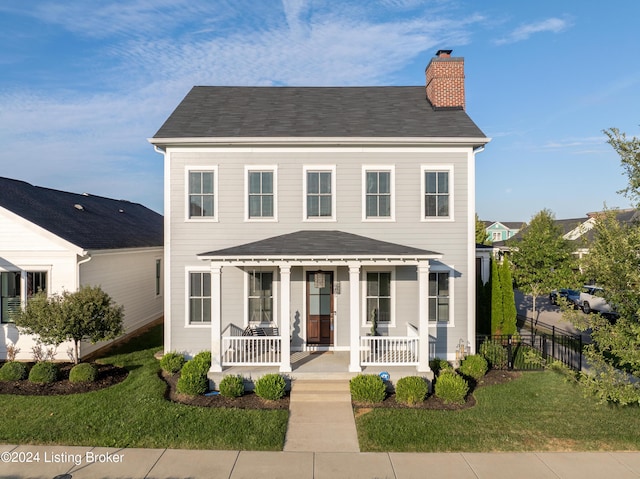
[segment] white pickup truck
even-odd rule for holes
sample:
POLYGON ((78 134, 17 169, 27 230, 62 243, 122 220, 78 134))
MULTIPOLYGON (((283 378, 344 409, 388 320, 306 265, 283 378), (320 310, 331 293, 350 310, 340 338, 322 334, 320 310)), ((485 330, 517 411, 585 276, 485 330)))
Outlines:
POLYGON ((584 285, 580 293, 579 305, 585 314, 589 314, 591 311, 606 314, 615 314, 612 308, 605 300, 603 296, 603 289, 593 285, 584 285))

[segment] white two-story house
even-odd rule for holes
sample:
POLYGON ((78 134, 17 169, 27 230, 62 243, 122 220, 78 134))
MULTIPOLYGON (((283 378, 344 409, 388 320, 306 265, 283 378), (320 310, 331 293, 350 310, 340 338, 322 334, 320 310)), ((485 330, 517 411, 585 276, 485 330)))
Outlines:
POLYGON ((475 349, 475 156, 489 140, 465 113, 464 62, 441 50, 426 69, 426 87, 194 87, 150 141, 165 158, 165 351, 180 351, 189 356, 206 349, 212 352, 211 377, 266 365, 295 377, 316 360, 309 352, 332 352, 332 371, 352 374, 373 366, 378 370, 402 367, 428 374, 430 357, 456 359, 456 351, 475 349), (372 320, 377 324, 376 334, 372 334, 372 320))
MULTIPOLYGON (((161 215, 139 204, 87 194, 73 193, 33 185, 23 181, 0 177, 0 360, 6 359, 11 348, 19 350, 16 357, 21 360, 34 360, 34 348, 49 348, 38 344, 39 338, 22 332, 14 323, 15 314, 22 308, 33 294, 42 291, 49 295, 76 291, 83 286, 99 286, 110 295, 115 303, 124 307, 123 325, 127 335, 161 319, 163 315, 163 219, 161 215)), ((73 342, 64 342, 55 349, 55 360, 68 361, 73 342)), ((93 344, 83 341, 80 345, 80 353, 83 358, 110 343, 104 342, 93 344)))

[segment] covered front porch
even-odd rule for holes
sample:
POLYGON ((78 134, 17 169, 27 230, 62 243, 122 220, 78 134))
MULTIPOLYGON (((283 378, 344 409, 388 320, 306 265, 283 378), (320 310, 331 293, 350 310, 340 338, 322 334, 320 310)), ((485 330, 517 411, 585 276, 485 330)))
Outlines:
MULTIPOLYGON (((362 367, 360 372, 349 372, 350 353, 346 351, 296 351, 291 354, 291 361, 292 371, 284 375, 289 381, 302 380, 348 380, 359 374, 379 374, 384 371, 389 374, 390 381, 394 383, 402 377, 420 375, 429 380, 433 380, 433 371, 418 372, 415 365, 398 364, 390 365, 367 365, 362 367)), ((276 373, 282 374, 278 365, 257 365, 253 366, 241 365, 225 366, 221 372, 210 372, 208 376, 216 389, 223 376, 232 375, 239 375, 244 378, 249 389, 254 381, 265 374, 276 373)))
MULTIPOLYGON (((200 254, 200 258, 210 262, 212 311, 211 318, 211 346, 212 358, 210 376, 214 382, 223 375, 232 374, 255 377, 270 372, 286 373, 290 377, 350 377, 361 372, 385 372, 407 375, 429 372, 430 350, 428 296, 430 261, 442 257, 437 253, 337 231, 301 231, 236 247, 200 254), (274 306, 268 323, 253 323, 247 320, 238 324, 223 316, 223 283, 228 267, 233 272, 230 278, 239 270, 250 277, 257 267, 261 271, 270 270, 278 287, 272 290, 274 306), (398 292, 400 307, 390 306, 393 316, 380 335, 370 334, 370 296, 368 278, 380 271, 389 271, 386 281, 402 280, 402 293, 398 292)), ((393 297, 384 299, 395 305, 395 283, 393 297)), ((225 294, 224 301, 235 301, 225 294)))

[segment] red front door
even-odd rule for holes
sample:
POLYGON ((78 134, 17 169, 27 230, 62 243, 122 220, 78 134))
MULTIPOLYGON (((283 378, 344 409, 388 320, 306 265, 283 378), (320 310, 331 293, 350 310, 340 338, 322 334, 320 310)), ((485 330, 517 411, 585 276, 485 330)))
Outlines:
POLYGON ((333 272, 315 271, 317 272, 307 272, 307 343, 319 345, 333 345, 333 313, 334 309, 333 286, 333 272))

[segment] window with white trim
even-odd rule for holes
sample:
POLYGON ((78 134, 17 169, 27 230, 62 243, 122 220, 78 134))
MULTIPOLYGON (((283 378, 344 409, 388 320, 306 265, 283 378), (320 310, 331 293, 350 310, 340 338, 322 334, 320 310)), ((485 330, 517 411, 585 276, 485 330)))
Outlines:
POLYGON ((256 323, 270 323, 273 319, 273 272, 255 271, 251 271, 248 275, 249 286, 248 289, 248 314, 249 322, 256 323))
POLYGON ((423 217, 428 219, 433 218, 449 218, 452 216, 450 211, 452 204, 450 196, 450 180, 451 172, 447 170, 430 170, 424 169, 422 182, 423 186, 423 217))
POLYGON ((215 218, 215 171, 188 171, 188 214, 189 218, 215 218))
POLYGON ((7 272, 0 272, 0 323, 13 323, 15 320, 15 314, 19 313, 22 307, 23 302, 28 300, 37 293, 42 292, 47 293, 47 281, 48 275, 46 271, 11 271, 7 272), (23 279, 25 287, 23 291, 22 284, 23 279))
POLYGON ((212 298, 211 289, 211 274, 207 272, 190 272, 189 277, 189 323, 194 324, 211 323, 212 298))
POLYGON ((378 323, 391 323, 391 272, 366 272, 366 305, 367 323, 371 323, 373 317, 376 316, 378 323))
POLYGON ((160 296, 162 292, 162 268, 161 259, 156 259, 155 262, 155 294, 156 296, 160 296))
POLYGON ((365 217, 368 219, 391 218, 392 214, 392 175, 390 171, 367 170, 365 173, 365 217))
POLYGON ((275 218, 275 176, 273 170, 249 170, 247 178, 248 186, 248 199, 247 214, 249 219, 261 219, 266 218, 271 219, 275 218))
POLYGON ((449 286, 450 277, 449 272, 429 272, 428 297, 428 303, 429 321, 440 323, 448 323, 450 319, 450 284, 449 286))
POLYGON ((336 183, 335 172, 335 166, 304 167, 304 220, 320 220, 331 221, 335 220, 335 194, 336 196, 335 187, 336 183))

